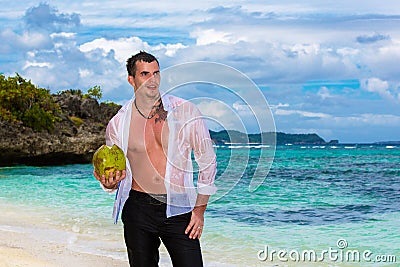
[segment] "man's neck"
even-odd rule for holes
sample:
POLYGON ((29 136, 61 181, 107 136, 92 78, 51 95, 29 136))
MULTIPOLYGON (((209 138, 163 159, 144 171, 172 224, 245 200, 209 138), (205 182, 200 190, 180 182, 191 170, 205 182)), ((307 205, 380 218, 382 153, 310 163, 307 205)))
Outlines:
POLYGON ((155 97, 149 97, 138 95, 136 95, 135 98, 136 104, 141 111, 147 112, 151 111, 154 107, 159 105, 161 101, 161 96, 159 95, 155 97))

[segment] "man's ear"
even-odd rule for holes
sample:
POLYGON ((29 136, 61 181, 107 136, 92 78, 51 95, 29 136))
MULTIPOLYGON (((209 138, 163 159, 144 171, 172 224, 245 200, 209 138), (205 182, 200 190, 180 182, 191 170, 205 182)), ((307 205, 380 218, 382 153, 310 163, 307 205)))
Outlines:
POLYGON ((127 79, 129 84, 131 84, 131 86, 135 88, 134 77, 130 75, 128 75, 127 79))

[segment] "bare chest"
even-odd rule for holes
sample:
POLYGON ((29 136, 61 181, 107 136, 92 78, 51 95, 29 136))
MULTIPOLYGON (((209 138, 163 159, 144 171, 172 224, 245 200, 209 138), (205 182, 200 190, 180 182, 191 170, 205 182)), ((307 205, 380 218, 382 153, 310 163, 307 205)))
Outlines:
POLYGON ((168 144, 169 132, 168 125, 166 120, 157 120, 157 118, 146 120, 141 117, 133 115, 131 121, 130 127, 128 148, 129 152, 137 154, 144 153, 149 154, 158 153, 162 153, 166 154, 168 148, 168 144))

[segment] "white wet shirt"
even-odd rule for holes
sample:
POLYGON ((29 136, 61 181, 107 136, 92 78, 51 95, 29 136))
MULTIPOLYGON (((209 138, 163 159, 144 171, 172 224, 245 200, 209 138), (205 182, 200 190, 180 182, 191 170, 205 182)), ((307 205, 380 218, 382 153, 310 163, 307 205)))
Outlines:
MULTIPOLYGON (((200 112, 194 104, 180 98, 170 95, 163 95, 162 100, 164 108, 168 113, 167 121, 169 130, 167 159, 166 170, 164 179, 167 195, 167 206, 166 215, 169 217, 189 212, 194 208, 196 201, 197 193, 205 195, 211 195, 215 193, 217 189, 214 183, 216 172, 216 157, 208 129, 200 112), (191 156, 192 150, 199 169, 197 183, 197 191, 194 185, 193 176, 193 166, 191 156)), ((114 143, 118 146, 127 154, 133 99, 125 104, 113 118, 109 121, 106 131, 106 144, 111 147, 114 143)), ((120 181, 116 194, 113 212, 114 223, 117 223, 119 215, 129 195, 132 185, 132 174, 128 158, 126 158, 126 178, 120 181)))

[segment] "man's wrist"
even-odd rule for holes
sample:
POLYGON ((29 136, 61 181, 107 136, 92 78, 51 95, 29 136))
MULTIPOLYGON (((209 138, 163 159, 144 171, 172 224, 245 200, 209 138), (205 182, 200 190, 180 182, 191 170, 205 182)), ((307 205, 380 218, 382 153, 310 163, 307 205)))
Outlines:
POLYGON ((118 183, 114 184, 116 185, 110 186, 110 187, 103 184, 102 184, 104 188, 111 190, 117 189, 118 187, 118 183))
POLYGON ((117 189, 118 187, 118 183, 117 183, 110 189, 117 189))
POLYGON ((206 209, 207 205, 207 204, 203 205, 199 205, 194 207, 193 210, 195 213, 196 211, 204 213, 206 209))
POLYGON ((210 195, 206 195, 198 194, 197 197, 195 207, 203 207, 205 209, 207 206, 209 199, 210 195))

